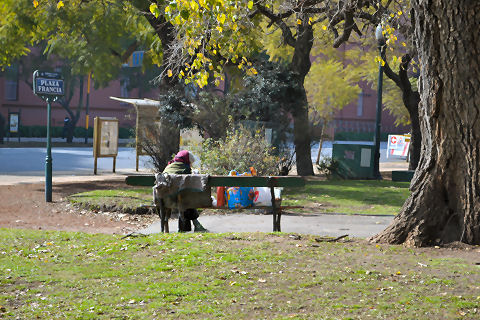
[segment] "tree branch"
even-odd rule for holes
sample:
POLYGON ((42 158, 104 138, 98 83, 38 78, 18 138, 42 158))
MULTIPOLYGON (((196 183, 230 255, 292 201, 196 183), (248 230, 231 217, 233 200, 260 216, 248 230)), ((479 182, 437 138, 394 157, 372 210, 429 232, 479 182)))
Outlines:
POLYGON ((122 62, 126 62, 132 53, 138 48, 139 44, 136 40, 126 49, 126 51, 122 54, 121 59, 122 62))
POLYGON ((409 65, 412 59, 410 55, 408 53, 402 56, 402 61, 400 65, 399 72, 399 76, 400 80, 404 87, 404 90, 412 91, 411 83, 410 82, 407 74, 408 68, 409 65))
POLYGON ((290 46, 295 47, 295 44, 296 40, 293 35, 290 29, 287 25, 283 19, 293 14, 293 11, 287 15, 287 13, 285 13, 278 15, 269 10, 265 7, 261 5, 257 4, 256 7, 259 12, 266 17, 271 20, 271 22, 275 23, 282 31, 283 38, 285 43, 290 46))
POLYGON ((384 69, 385 75, 389 78, 403 91, 403 86, 400 77, 392 70, 387 62, 386 57, 385 50, 385 46, 383 46, 383 48, 381 50, 381 57, 385 63, 384 65, 384 69))

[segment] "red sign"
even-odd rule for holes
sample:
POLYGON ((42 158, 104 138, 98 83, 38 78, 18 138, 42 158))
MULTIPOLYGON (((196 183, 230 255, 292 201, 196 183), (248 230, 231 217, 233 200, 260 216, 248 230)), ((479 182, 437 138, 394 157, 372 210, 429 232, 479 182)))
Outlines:
POLYGON ((396 144, 397 142, 397 137, 396 136, 392 136, 391 139, 391 144, 396 144))

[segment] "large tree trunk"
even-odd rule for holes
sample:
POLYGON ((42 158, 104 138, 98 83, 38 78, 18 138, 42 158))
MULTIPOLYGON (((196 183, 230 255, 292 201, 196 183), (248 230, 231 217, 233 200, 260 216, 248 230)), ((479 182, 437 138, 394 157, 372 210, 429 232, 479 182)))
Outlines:
POLYGON ((419 115, 419 108, 420 98, 419 93, 415 91, 410 93, 408 97, 404 97, 404 103, 408 110, 410 116, 411 124, 411 138, 409 154, 409 170, 416 170, 417 167, 420 160, 421 148, 421 131, 419 115), (406 98, 409 101, 405 101, 406 98))
POLYGON ((415 32, 421 69, 420 86, 421 100, 420 113, 422 136, 422 149, 420 162, 411 185, 411 195, 407 200, 399 214, 388 228, 373 238, 373 240, 419 246, 460 241, 471 244, 480 244, 480 125, 479 121, 480 109, 480 13, 480 1, 470 0, 414 0, 412 4, 415 11, 415 32))
POLYGON ((295 45, 294 52, 290 68, 296 74, 297 83, 302 93, 302 97, 293 113, 294 123, 294 139, 296 158, 297 174, 304 176, 314 175, 311 157, 311 145, 310 127, 308 117, 308 103, 304 83, 305 78, 309 71, 311 66, 310 58, 310 54, 313 43, 313 28, 305 22, 297 28, 298 33, 295 45))

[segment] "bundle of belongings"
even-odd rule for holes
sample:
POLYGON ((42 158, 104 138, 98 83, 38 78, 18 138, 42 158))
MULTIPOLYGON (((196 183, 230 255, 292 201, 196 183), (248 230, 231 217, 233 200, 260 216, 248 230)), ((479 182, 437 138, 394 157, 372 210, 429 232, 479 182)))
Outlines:
MULTIPOLYGON (((266 187, 217 187, 217 197, 216 204, 214 201, 214 206, 218 207, 222 207, 226 205, 229 209, 245 208, 259 206, 272 206, 270 188, 266 187)), ((256 170, 251 166, 249 171, 241 174, 233 170, 229 172, 229 176, 256 176, 256 170)), ((274 188, 275 199, 276 203, 281 201, 281 192, 283 188, 274 188)))
POLYGON ((169 218, 173 208, 179 210, 179 231, 183 232, 187 231, 191 231, 191 222, 194 226, 196 231, 207 231, 197 220, 199 216, 198 211, 194 208, 209 207, 212 205, 210 194, 210 190, 207 186, 208 182, 208 175, 192 175, 191 165, 195 160, 194 156, 188 150, 182 150, 170 161, 162 173, 156 174, 156 182, 153 188, 153 195, 155 206, 166 208, 166 217, 169 218))
POLYGON ((207 187, 209 175, 195 174, 186 175, 181 174, 158 173, 155 175, 156 181, 155 185, 153 188, 153 196, 155 204, 159 204, 161 199, 163 199, 165 208, 169 208, 183 210, 190 208, 195 208, 208 207, 212 205, 212 201, 209 188, 207 187))

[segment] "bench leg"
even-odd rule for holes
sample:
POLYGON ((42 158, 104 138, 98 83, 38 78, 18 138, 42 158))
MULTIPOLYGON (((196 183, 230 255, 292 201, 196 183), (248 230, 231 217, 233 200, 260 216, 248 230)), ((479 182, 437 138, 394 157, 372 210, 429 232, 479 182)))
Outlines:
POLYGON ((271 187, 270 189, 272 206, 273 216, 273 232, 280 232, 280 218, 281 214, 280 210, 276 208, 275 197, 274 191, 274 187, 271 187))
POLYGON ((165 209, 165 213, 163 221, 163 229, 165 230, 161 230, 165 233, 169 233, 169 221, 171 210, 171 209, 165 209), (168 210, 168 212, 166 211, 168 210))
POLYGON ((277 209, 277 215, 276 213, 277 221, 276 219, 277 230, 275 231, 280 232, 281 232, 281 222, 280 224, 281 218, 281 209, 277 209))
POLYGON ((157 213, 159 214, 161 225, 161 232, 169 233, 169 229, 168 220, 170 215, 169 212, 166 212, 170 209, 165 208, 163 201, 164 200, 160 200, 160 203, 158 207, 157 205, 157 213))

